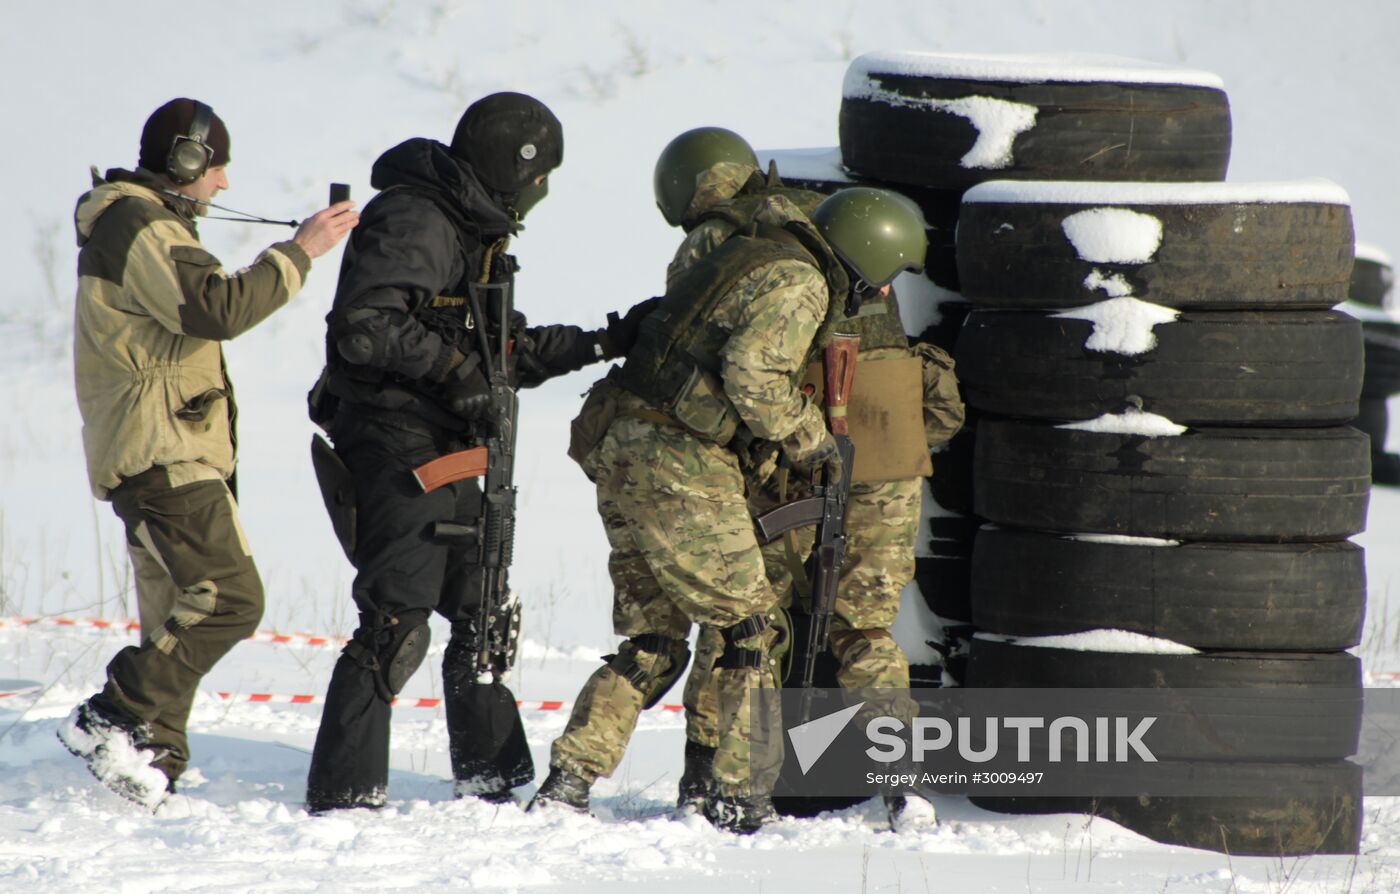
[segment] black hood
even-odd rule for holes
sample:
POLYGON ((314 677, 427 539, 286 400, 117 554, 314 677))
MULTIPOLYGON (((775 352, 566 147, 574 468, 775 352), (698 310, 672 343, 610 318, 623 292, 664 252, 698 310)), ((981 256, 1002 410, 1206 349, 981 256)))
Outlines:
POLYGON ((512 214, 482 185, 469 163, 455 157, 444 143, 425 138, 412 138, 384 152, 374 163, 371 173, 371 185, 380 190, 398 186, 407 187, 432 196, 443 210, 459 223, 490 238, 516 233, 521 228, 512 214))

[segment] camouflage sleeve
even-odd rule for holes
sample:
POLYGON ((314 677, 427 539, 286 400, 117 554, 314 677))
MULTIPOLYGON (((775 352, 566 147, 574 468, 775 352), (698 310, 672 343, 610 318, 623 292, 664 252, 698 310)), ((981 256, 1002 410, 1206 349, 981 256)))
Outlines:
POLYGON ((133 243, 127 269, 142 272, 132 294, 150 314, 171 332, 213 340, 227 340, 242 334, 288 302, 301 288, 312 262, 307 253, 293 242, 277 243, 260 254, 253 264, 232 274, 226 273, 219 262, 188 230, 174 221, 157 221, 143 231, 133 243))
POLYGON ((794 436, 798 446, 817 443, 826 428, 819 408, 797 386, 798 372, 804 368, 810 347, 825 317, 829 298, 825 280, 817 269, 801 262, 781 261, 763 267, 741 280, 730 295, 739 302, 730 337, 721 350, 721 372, 726 394, 749 429, 762 439, 781 440, 794 436))
POLYGON ((926 440, 930 448, 946 443, 960 430, 965 420, 965 407, 961 397, 953 360, 946 352, 931 344, 921 343, 912 347, 922 361, 923 383, 923 411, 926 440))
POLYGON ((710 220, 701 224, 689 232, 681 244, 667 269, 666 284, 668 290, 672 288, 679 277, 698 261, 709 254, 721 245, 732 232, 732 227, 723 220, 710 220))

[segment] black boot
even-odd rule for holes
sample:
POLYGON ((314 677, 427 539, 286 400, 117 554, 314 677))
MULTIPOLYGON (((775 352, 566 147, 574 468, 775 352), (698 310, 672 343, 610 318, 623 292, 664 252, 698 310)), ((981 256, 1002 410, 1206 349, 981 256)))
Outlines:
POLYGON ((682 814, 702 813, 713 792, 713 765, 717 748, 687 740, 684 755, 684 770, 680 780, 677 808, 682 814))
POLYGON ((535 770, 515 697, 507 686, 499 682, 477 682, 470 622, 456 622, 443 658, 442 671, 450 757, 458 797, 469 795, 495 801, 511 801, 511 789, 535 780, 535 770))
POLYGON ((320 814, 339 809, 378 808, 386 803, 389 769, 391 707, 380 694, 375 681, 376 672, 357 655, 341 654, 333 672, 309 767, 306 798, 308 813, 320 814))
POLYGON ((763 826, 777 819, 777 814, 773 807, 770 795, 725 795, 714 792, 706 803, 704 810, 705 818, 717 828, 737 834, 751 834, 763 826))
POLYGON ((491 778, 460 779, 454 780, 454 798, 459 799, 473 797, 486 802, 496 804, 510 803, 515 800, 511 789, 499 776, 491 778))
POLYGON ((544 807, 562 807, 580 813, 588 813, 590 783, 582 777, 557 767, 551 767, 549 774, 526 809, 532 811, 544 807))

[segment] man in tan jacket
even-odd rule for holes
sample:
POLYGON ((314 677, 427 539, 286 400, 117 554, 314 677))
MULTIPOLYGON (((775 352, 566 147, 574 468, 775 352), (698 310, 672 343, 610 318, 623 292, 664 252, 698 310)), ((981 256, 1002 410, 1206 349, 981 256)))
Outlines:
POLYGON ((200 242, 194 222, 228 184, 229 140, 227 128, 206 104, 178 98, 155 110, 143 128, 138 168, 94 174, 94 188, 80 199, 74 216, 80 250, 75 327, 75 376, 89 477, 94 496, 111 503, 124 524, 136 582, 142 644, 122 649, 108 665, 105 689, 78 706, 59 729, 59 738, 105 786, 152 809, 171 791, 190 758, 185 726, 198 682, 232 646, 253 632, 262 617, 264 593, 239 522, 233 484, 236 457, 235 406, 219 342, 242 334, 285 304, 300 290, 313 260, 334 247, 359 220, 350 202, 341 202, 306 219, 290 240, 271 245, 248 267, 229 275, 200 242))

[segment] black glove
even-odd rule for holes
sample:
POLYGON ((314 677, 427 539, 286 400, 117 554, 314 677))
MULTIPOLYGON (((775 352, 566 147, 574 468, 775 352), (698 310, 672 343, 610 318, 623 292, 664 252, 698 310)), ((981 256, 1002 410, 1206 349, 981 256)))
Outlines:
POLYGON ((489 414, 491 398, 487 381, 479 366, 479 357, 473 354, 452 370, 441 387, 443 402, 451 413, 466 422, 476 424, 484 420, 489 414))
POLYGON ((783 447, 784 454, 790 466, 800 474, 807 478, 813 478, 818 469, 825 469, 824 485, 836 485, 842 480, 844 473, 843 465, 836 441, 829 431, 825 431, 822 438, 815 447, 805 452, 799 452, 785 441, 783 447))
POLYGON ((536 342, 522 329, 514 331, 514 339, 508 363, 508 380, 513 387, 532 388, 551 378, 551 371, 539 360, 536 342))
POLYGON ((620 318, 616 312, 611 312, 607 315, 608 325, 596 334, 599 345, 603 352, 603 359, 612 359, 623 356, 629 353, 636 341, 640 326, 644 318, 651 314, 661 302, 662 297, 654 297, 634 305, 620 318))

